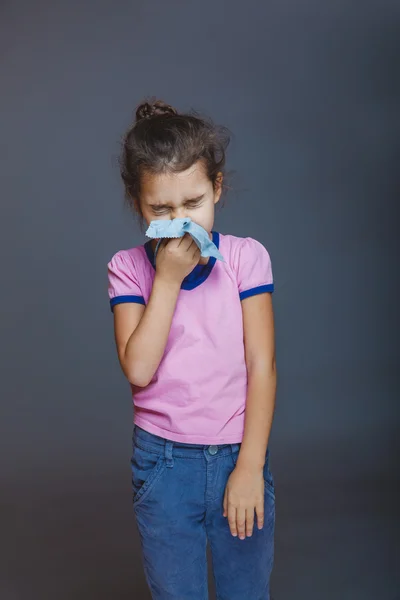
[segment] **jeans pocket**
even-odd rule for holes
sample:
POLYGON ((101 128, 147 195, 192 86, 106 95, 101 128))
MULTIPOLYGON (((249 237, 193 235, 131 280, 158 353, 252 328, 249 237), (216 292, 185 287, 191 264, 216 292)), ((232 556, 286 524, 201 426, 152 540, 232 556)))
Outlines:
POLYGON ((266 491, 273 500, 275 500, 275 487, 274 480, 269 464, 269 449, 267 450, 266 459, 264 465, 263 473, 264 477, 265 489, 266 491))
POLYGON ((131 462, 132 480, 133 502, 135 507, 146 498, 150 493, 162 472, 165 467, 165 458, 163 453, 161 454, 147 450, 141 446, 134 444, 131 462))

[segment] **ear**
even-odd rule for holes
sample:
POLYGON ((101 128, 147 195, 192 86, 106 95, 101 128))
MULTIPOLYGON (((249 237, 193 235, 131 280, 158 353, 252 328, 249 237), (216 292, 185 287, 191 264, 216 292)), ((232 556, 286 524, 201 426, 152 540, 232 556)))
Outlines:
POLYGON ((223 177, 223 173, 219 172, 216 179, 214 186, 214 204, 218 203, 221 197, 222 191, 223 177))

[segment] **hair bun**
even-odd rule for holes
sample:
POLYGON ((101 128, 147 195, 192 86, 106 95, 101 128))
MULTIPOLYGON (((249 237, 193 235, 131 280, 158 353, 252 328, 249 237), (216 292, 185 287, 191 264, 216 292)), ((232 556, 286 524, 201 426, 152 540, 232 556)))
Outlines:
POLYGON ((144 102, 139 105, 136 111, 136 122, 145 119, 151 118, 155 116, 169 115, 173 116, 178 114, 176 109, 160 100, 155 99, 148 102, 144 102))

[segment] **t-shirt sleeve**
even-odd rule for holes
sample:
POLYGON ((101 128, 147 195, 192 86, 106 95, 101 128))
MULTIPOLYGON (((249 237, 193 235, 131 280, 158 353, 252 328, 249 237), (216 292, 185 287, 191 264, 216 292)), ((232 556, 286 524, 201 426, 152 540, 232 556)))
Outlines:
POLYGON ((108 272, 108 294, 112 312, 115 305, 121 303, 135 303, 145 305, 145 301, 139 284, 133 259, 124 252, 119 252, 113 256, 107 266, 108 272))
POLYGON ((270 257, 268 252, 264 246, 259 242, 251 238, 244 238, 239 251, 238 270, 238 287, 241 300, 259 294, 266 293, 272 293, 274 289, 273 277, 270 257))

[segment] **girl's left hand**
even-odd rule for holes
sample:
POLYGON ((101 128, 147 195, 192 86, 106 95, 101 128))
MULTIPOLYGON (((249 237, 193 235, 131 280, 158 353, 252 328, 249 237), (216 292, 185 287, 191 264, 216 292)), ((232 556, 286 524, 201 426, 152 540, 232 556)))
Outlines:
POLYGON ((255 515, 256 512, 258 530, 262 528, 264 523, 264 491, 265 487, 263 471, 253 471, 243 467, 236 466, 229 478, 226 486, 223 505, 223 516, 228 518, 229 525, 232 535, 242 540, 252 535, 254 527, 255 515))

